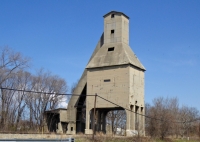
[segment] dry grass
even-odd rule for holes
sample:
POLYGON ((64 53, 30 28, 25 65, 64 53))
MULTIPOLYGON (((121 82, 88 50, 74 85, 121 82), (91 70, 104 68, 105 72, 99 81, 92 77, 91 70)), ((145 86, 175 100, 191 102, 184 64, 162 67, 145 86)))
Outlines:
POLYGON ((93 135, 77 135, 75 138, 76 142, 193 142, 200 142, 200 140, 198 139, 195 140, 195 139, 189 141, 185 140, 177 139, 171 139, 167 138, 163 140, 157 139, 153 139, 146 137, 133 137, 117 136, 108 136, 101 134, 97 134, 96 136, 95 134, 95 137, 94 141, 93 141, 92 136, 93 135))
MULTIPOLYGON (((101 135, 95 135, 94 142, 155 142, 151 140, 152 139, 146 138, 131 137, 117 136, 109 136, 103 135, 99 134, 101 135)), ((80 135, 75 137, 76 141, 77 142, 93 142, 92 136, 90 135, 80 135)))

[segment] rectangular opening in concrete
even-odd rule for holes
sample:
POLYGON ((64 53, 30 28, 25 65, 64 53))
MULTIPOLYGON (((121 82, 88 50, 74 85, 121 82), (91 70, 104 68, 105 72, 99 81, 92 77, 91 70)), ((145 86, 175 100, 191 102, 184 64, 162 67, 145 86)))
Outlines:
POLYGON ((104 82, 110 82, 110 79, 105 79, 104 82))
POLYGON ((115 15, 113 14, 111 14, 111 18, 114 18, 115 15))
POLYGON ((108 51, 114 51, 114 47, 110 47, 109 49, 108 47, 108 51))
POLYGON ((111 30, 111 34, 114 34, 114 30, 111 30))
POLYGON ((71 131, 73 131, 73 127, 71 127, 71 131))

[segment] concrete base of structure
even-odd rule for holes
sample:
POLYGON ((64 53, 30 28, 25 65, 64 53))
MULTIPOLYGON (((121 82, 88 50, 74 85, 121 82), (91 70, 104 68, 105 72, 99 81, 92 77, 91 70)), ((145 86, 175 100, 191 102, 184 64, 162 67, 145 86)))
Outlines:
POLYGON ((139 135, 141 136, 145 136, 145 131, 141 131, 143 130, 139 131, 139 135))
POLYGON ((137 136, 138 135, 138 131, 136 130, 126 130, 126 136, 137 136))
POLYGON ((56 133, 63 134, 63 132, 61 122, 60 122, 56 125, 58 125, 58 130, 57 128, 56 133))
POLYGON ((91 129, 85 129, 85 134, 93 134, 93 130, 91 129))
POLYGON ((66 134, 75 135, 77 133, 74 131, 67 131, 66 134))

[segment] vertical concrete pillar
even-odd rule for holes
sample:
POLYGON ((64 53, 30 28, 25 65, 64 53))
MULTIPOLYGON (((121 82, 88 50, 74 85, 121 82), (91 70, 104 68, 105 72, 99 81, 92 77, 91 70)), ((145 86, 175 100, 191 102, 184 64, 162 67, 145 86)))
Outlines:
POLYGON ((90 130, 90 118, 91 120, 91 126, 93 126, 93 111, 92 109, 90 114, 90 109, 86 109, 86 123, 85 130, 85 134, 92 134, 93 132, 91 128, 90 130))
POLYGON ((93 129, 93 125, 95 125, 94 110, 95 109, 92 109, 90 115, 91 127, 90 129, 93 129))
POLYGON ((138 117, 138 121, 139 125, 138 123, 139 128, 138 126, 138 131, 139 135, 142 135, 142 126, 143 128, 142 124, 143 126, 142 114, 141 116, 142 112, 142 107, 139 107, 138 110, 138 114, 139 112, 138 117))
POLYGON ((89 112, 90 111, 86 110, 86 124, 85 128, 88 129, 89 129, 90 116, 89 112))
POLYGON ((131 120, 130 118, 131 125, 130 123, 130 128, 131 130, 135 130, 135 112, 134 114, 135 106, 133 105, 131 105, 131 108, 130 108, 132 112, 130 112, 131 120))
POLYGON ((62 134, 63 132, 62 126, 60 121, 58 124, 58 130, 57 128, 56 132, 62 134))
POLYGON ((141 135, 145 136, 145 124, 144 126, 145 123, 145 119, 144 115, 145 115, 144 111, 144 107, 141 107, 141 115, 142 113, 141 118, 141 135))
POLYGON ((137 106, 135 106, 135 129, 138 130, 139 126, 139 117, 138 113, 139 107, 137 106))
POLYGON ((139 119, 139 126, 138 131, 141 136, 142 132, 142 115, 141 117, 142 111, 142 107, 139 107, 138 113, 139 111, 139 117, 138 115, 139 119))
POLYGON ((126 134, 127 136, 131 136, 130 123, 130 111, 126 110, 126 134))

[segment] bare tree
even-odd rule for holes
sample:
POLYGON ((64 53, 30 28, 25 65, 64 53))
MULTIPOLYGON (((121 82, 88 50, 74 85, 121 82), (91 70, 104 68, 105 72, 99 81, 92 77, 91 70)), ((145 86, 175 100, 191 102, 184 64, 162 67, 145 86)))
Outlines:
POLYGON ((126 114, 125 110, 112 110, 114 111, 109 111, 107 114, 106 118, 107 120, 107 124, 108 122, 111 126, 113 135, 114 134, 116 134, 117 130, 117 128, 125 129, 126 119, 126 114))
MULTIPOLYGON (((17 86, 16 88, 20 90, 32 90, 31 79, 32 81, 32 75, 28 72, 27 72, 20 70, 20 71, 16 73, 16 78, 17 76, 16 80, 17 86)), ((22 116, 22 112, 23 113, 26 106, 27 105, 25 100, 26 96, 28 93, 24 91, 18 91, 16 96, 15 99, 17 103, 16 110, 15 109, 16 113, 16 130, 17 128, 22 116)))
MULTIPOLYGON (((11 125, 14 123, 14 115, 13 117, 12 113, 15 108, 15 102, 13 100, 14 94, 15 96, 15 91, 11 90, 13 91, 1 89, 1 94, 2 92, 1 97, 3 98, 2 101, 2 105, 3 103, 1 110, 2 108, 2 114, 1 121, 2 125, 1 130, 5 130, 10 127, 8 126, 11 125)), ((6 87, 11 88, 15 87, 16 83, 15 82, 15 77, 13 76, 9 78, 2 83, 3 86, 6 87)))
POLYGON ((199 115, 199 111, 196 108, 184 106, 182 106, 179 111, 179 120, 184 123, 180 123, 180 135, 183 137, 187 136, 188 138, 190 134, 190 132, 195 131, 191 128, 194 128, 195 123, 193 122, 189 123, 191 122, 188 121, 195 120, 199 117, 198 113, 199 115))
MULTIPOLYGON (((13 51, 10 48, 6 47, 0 49, 0 88, 5 87, 5 82, 9 81, 7 80, 13 77, 13 72, 17 72, 16 71, 25 67, 28 65, 28 59, 23 57, 21 54, 13 51)), ((1 128, 3 128, 5 124, 6 116, 6 106, 7 96, 9 96, 5 94, 6 92, 6 91, 1 89, 0 100, 1 98, 1 118, 0 122, 1 124, 1 128)))
POLYGON ((57 94, 62 94, 66 93, 68 88, 66 81, 59 77, 51 74, 50 72, 45 72, 41 70, 34 76, 24 70, 28 65, 29 60, 21 55, 20 53, 12 51, 10 48, 6 47, 0 49, 0 87, 1 91, 0 92, 0 123, 1 125, 0 130, 17 130, 20 123, 24 125, 25 128, 29 123, 29 128, 34 128, 31 126, 39 126, 39 127, 43 125, 44 117, 44 112, 49 109, 54 109, 58 107, 62 101, 65 96, 57 94), (32 92, 27 92, 26 90, 30 90, 32 92), (10 90, 5 88, 12 88, 10 90))
POLYGON ((178 100, 175 98, 169 99, 167 98, 165 99, 162 97, 158 98, 153 100, 153 106, 147 109, 147 115, 152 119, 148 119, 146 122, 147 124, 146 126, 149 134, 153 137, 161 137, 161 139, 163 139, 167 136, 171 134, 174 126, 173 122, 176 120, 176 113, 178 109, 178 100))
POLYGON ((26 100, 28 107, 30 111, 30 118, 32 122, 34 117, 34 119, 36 124, 39 128, 44 125, 44 112, 49 109, 52 109, 57 108, 62 101, 64 97, 63 95, 57 95, 59 94, 66 93, 67 89, 67 85, 65 81, 57 76, 52 76, 51 73, 40 70, 37 75, 38 76, 33 77, 32 86, 33 86, 32 90, 39 92, 43 92, 44 93, 40 93, 30 94, 26 100))
POLYGON ((179 106, 178 99, 176 98, 170 98, 172 99, 160 97, 153 100, 153 102, 152 106, 147 104, 146 107, 146 115, 148 116, 146 119, 146 128, 147 134, 148 134, 152 137, 159 137, 163 139, 167 136, 175 136, 177 137, 181 135, 183 137, 189 137, 191 132, 191 134, 197 134, 198 128, 197 119, 198 121, 199 115, 199 111, 195 108, 184 106, 183 105, 180 109, 179 106), (191 122, 189 121, 194 120, 191 122))

